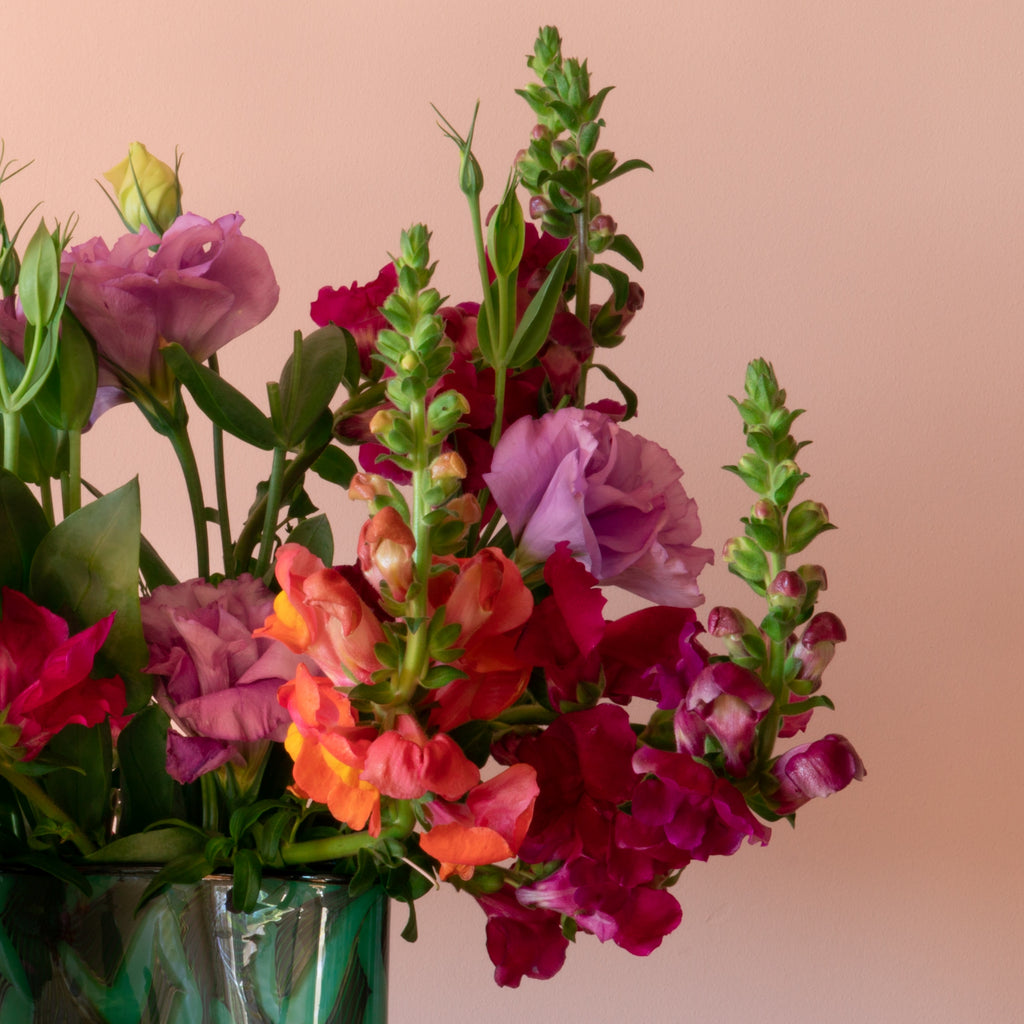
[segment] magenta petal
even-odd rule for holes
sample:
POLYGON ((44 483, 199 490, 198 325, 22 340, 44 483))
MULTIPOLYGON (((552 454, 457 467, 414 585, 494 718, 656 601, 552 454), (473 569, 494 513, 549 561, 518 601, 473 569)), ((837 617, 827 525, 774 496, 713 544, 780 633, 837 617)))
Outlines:
POLYGON ((277 694, 281 684, 281 679, 267 679, 234 687, 177 704, 174 713, 177 720, 195 734, 226 742, 244 742, 265 739, 283 742, 290 719, 287 710, 278 703, 277 694))
POLYGON ((231 759, 231 748, 215 740, 182 736, 172 731, 168 733, 166 749, 166 766, 168 774, 178 782, 182 784, 193 782, 201 775, 220 767, 231 759))

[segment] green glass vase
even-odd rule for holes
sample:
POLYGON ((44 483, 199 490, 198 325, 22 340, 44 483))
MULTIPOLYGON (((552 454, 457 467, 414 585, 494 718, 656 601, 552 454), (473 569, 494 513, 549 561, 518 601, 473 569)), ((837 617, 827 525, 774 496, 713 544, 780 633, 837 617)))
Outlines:
POLYGON ((231 876, 211 876, 194 885, 173 885, 139 908, 152 870, 111 870, 87 875, 91 894, 51 876, 26 872, 0 872, 0 1024, 271 1024, 386 1024, 388 903, 382 891, 375 889, 351 900, 345 882, 325 877, 264 878, 255 910, 240 915, 230 912, 231 876))

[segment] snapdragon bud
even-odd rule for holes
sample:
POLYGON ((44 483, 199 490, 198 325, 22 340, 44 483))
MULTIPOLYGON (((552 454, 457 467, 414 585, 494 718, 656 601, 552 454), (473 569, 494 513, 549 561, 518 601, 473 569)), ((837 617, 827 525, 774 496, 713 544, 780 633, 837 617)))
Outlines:
POLYGON ((380 436, 385 434, 392 429, 396 421, 396 417, 393 411, 386 408, 378 410, 371 419, 369 425, 369 429, 372 434, 376 436, 380 436))
POLYGON ((429 423, 432 429, 440 433, 447 434, 456 426, 461 418, 469 413, 470 409, 468 401, 459 391, 449 390, 441 393, 430 404, 427 414, 429 423))
POLYGON ((465 493, 456 496, 446 505, 447 509, 456 515, 461 522, 467 527, 480 522, 482 518, 482 512, 478 498, 473 494, 465 493))
POLYGON ((734 537, 727 541, 723 549, 723 558, 731 572, 760 587, 764 587, 768 569, 767 560, 763 552, 749 537, 734 537))
POLYGON ((709 611, 707 629, 709 634, 723 640, 728 656, 734 660, 755 659, 759 661, 764 658, 765 644, 762 635, 756 624, 737 608, 718 606, 709 611))
POLYGON ((447 451, 435 458, 430 466, 430 475, 432 482, 441 483, 448 481, 465 479, 468 471, 464 460, 457 452, 447 451))
POLYGON ((610 215, 604 214, 599 214, 590 221, 590 247, 593 252, 598 253, 608 248, 614 240, 617 227, 616 223, 610 215))
POLYGON ((807 593, 807 585, 797 572, 789 570, 782 570, 776 575, 767 588, 767 597, 770 607, 774 608, 797 609, 802 606, 807 593))
POLYGON ((550 202, 541 196, 534 196, 530 198, 529 207, 529 214, 531 219, 538 220, 543 219, 551 210, 551 206, 550 202))
POLYGON ((834 527, 830 524, 827 508, 819 502, 807 500, 799 503, 789 512, 786 527, 787 553, 795 553, 801 551, 819 534, 834 527))
POLYGON ((351 500, 371 501, 389 494, 388 481, 380 475, 358 471, 352 478, 349 485, 348 495, 351 500))
POLYGON ((799 640, 789 653, 800 663, 797 679, 792 684, 793 691, 803 696, 809 695, 819 688, 822 675, 834 656, 836 643, 845 641, 847 637, 845 628, 837 616, 829 612, 820 612, 811 618, 799 640))

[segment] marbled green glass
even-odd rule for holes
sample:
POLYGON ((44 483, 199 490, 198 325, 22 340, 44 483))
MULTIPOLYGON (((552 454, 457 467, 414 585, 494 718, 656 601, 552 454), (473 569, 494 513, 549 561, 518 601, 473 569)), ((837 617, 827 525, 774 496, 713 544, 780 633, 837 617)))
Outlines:
POLYGON ((323 878, 265 878, 255 910, 247 914, 230 913, 230 876, 212 876, 195 885, 174 885, 135 912, 153 872, 132 870, 90 875, 91 896, 46 874, 0 873, 0 1024, 257 1024, 385 1024, 387 1005, 387 899, 378 889, 351 900, 345 883, 323 878))

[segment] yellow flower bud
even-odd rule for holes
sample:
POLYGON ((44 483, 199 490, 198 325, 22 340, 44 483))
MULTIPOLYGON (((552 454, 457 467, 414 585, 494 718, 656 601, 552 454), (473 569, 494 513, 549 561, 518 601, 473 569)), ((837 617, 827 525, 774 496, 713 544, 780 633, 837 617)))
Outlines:
POLYGON ((150 154, 142 143, 134 142, 129 145, 128 157, 104 175, 114 188, 123 219, 135 231, 143 224, 161 233, 177 218, 179 211, 181 188, 176 171, 150 154))

